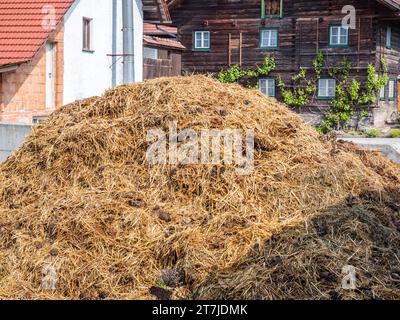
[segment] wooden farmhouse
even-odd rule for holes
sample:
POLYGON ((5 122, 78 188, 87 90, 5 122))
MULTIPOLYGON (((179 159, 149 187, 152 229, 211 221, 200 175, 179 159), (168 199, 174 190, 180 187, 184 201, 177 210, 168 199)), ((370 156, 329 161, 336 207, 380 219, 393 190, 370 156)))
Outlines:
POLYGON ((385 126, 398 120, 399 101, 397 92, 399 88, 400 30, 400 0, 324 0, 320 1, 308 0, 168 0, 172 23, 178 27, 178 37, 186 49, 182 56, 182 72, 193 73, 216 73, 233 65, 249 68, 262 65, 265 57, 272 56, 276 59, 276 68, 268 76, 258 79, 260 89, 266 94, 281 99, 282 95, 278 87, 278 78, 282 79, 286 87, 294 86, 292 77, 301 70, 308 70, 311 75, 314 69, 313 62, 319 52, 324 54, 325 64, 314 95, 307 106, 297 107, 308 120, 317 121, 321 119, 321 114, 329 105, 329 101, 336 95, 336 79, 329 74, 328 69, 340 65, 345 60, 350 63, 349 78, 358 79, 362 84, 366 81, 368 64, 372 64, 381 74, 385 68, 381 62, 386 61, 390 80, 377 96, 376 101, 368 106, 370 112, 369 125, 385 126), (343 21, 348 16, 349 26, 344 26, 343 21))

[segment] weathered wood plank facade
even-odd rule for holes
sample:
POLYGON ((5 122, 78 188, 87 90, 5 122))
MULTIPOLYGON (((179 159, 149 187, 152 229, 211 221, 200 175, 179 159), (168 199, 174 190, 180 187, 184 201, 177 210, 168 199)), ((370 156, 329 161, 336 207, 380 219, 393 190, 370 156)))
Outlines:
MULTIPOLYGON (((351 76, 363 82, 367 76, 366 69, 370 62, 378 67, 381 58, 385 58, 389 65, 390 78, 397 81, 400 73, 400 1, 394 0, 383 1, 371 0, 271 0, 170 0, 170 8, 173 23, 178 27, 178 38, 187 49, 183 54, 182 59, 183 71, 189 73, 216 73, 230 65, 237 64, 247 67, 260 66, 267 55, 276 57, 277 66, 271 77, 280 76, 288 85, 292 76, 302 68, 312 70, 312 62, 319 51, 324 53, 328 65, 335 66, 345 57, 352 62, 351 76), (355 6, 356 12, 356 28, 349 30, 347 46, 330 46, 329 30, 331 25, 341 24, 343 17, 342 8, 349 5, 355 6), (264 28, 278 29, 278 44, 276 48, 265 49, 260 47, 260 31, 264 28), (191 50, 194 46, 194 31, 210 31, 210 50, 191 50), (387 27, 390 27, 392 39, 390 48, 386 47, 387 27)), ((384 125, 389 119, 394 117, 398 107, 396 99, 381 101, 377 98, 377 102, 373 109, 375 125, 384 125)), ((319 109, 326 106, 327 102, 315 98, 309 107, 301 111, 320 114, 319 109)), ((276 94, 279 100, 279 89, 276 94)))

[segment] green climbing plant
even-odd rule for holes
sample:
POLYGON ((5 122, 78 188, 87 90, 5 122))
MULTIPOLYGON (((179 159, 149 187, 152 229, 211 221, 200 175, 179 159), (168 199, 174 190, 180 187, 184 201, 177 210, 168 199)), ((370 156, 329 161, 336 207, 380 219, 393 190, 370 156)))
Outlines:
POLYGON ((308 105, 311 101, 315 94, 317 90, 317 81, 320 77, 324 63, 324 58, 323 53, 319 52, 313 62, 314 73, 315 77, 308 77, 307 72, 305 69, 300 70, 298 74, 294 75, 291 80, 292 80, 292 86, 290 87, 287 86, 279 76, 278 80, 278 88, 280 89, 284 103, 290 106, 295 107, 300 107, 308 105))
POLYGON ((331 102, 330 107, 320 128, 324 133, 334 130, 344 129, 350 123, 351 119, 355 119, 357 128, 360 121, 368 115, 368 111, 366 107, 376 102, 378 92, 386 85, 389 79, 388 75, 386 62, 382 59, 381 64, 383 72, 382 75, 378 75, 375 67, 370 63, 367 68, 367 80, 363 87, 360 82, 354 78, 349 82, 349 76, 351 68, 351 63, 345 58, 337 67, 329 70, 329 74, 337 80, 336 91, 336 96, 331 102))
POLYGON ((316 94, 318 81, 321 77, 323 70, 326 70, 327 74, 336 80, 336 93, 335 98, 330 101, 330 106, 318 131, 325 133, 337 129, 344 129, 353 118, 356 122, 357 127, 359 122, 369 114, 365 107, 376 101, 377 95, 381 88, 387 84, 388 80, 387 65, 383 59, 381 62, 383 73, 379 76, 374 66, 369 64, 367 70, 367 80, 364 86, 356 79, 349 79, 352 66, 351 61, 345 58, 340 61, 335 67, 328 67, 323 53, 319 52, 313 62, 313 70, 309 76, 303 68, 299 73, 292 77, 292 85, 289 87, 278 77, 278 86, 281 92, 283 100, 287 105, 294 107, 300 107, 310 105, 316 94))
MULTIPOLYGON (((332 68, 327 65, 325 57, 323 53, 319 51, 312 63, 313 69, 309 71, 302 69, 291 78, 291 86, 287 86, 282 79, 278 76, 277 81, 282 97, 284 103, 292 107, 300 107, 310 105, 316 95, 318 82, 324 70, 328 75, 336 80, 336 95, 330 102, 329 110, 325 113, 323 123, 316 129, 322 133, 345 128, 353 118, 356 120, 356 126, 364 118, 368 115, 367 106, 372 104, 376 101, 378 92, 386 85, 389 79, 388 74, 388 70, 386 61, 382 60, 380 64, 381 70, 381 75, 378 75, 376 68, 370 63, 367 68, 367 80, 363 85, 355 78, 349 80, 352 67, 351 61, 345 58, 332 68)), ((221 83, 233 83, 237 82, 249 88, 258 88, 258 81, 253 81, 261 77, 266 76, 271 72, 276 69, 276 63, 274 57, 266 57, 261 66, 251 69, 244 69, 237 65, 231 67, 220 71, 217 78, 221 83)))
POLYGON ((242 69, 239 65, 235 65, 227 69, 221 70, 216 78, 222 83, 228 83, 243 82, 245 86, 253 88, 258 87, 258 84, 254 86, 254 79, 258 79, 260 77, 266 76, 276 68, 276 63, 274 57, 266 57, 264 60, 262 65, 252 69, 242 69))
POLYGON ((293 87, 288 89, 282 79, 278 76, 278 87, 281 92, 283 100, 287 105, 294 107, 299 107, 307 105, 310 101, 312 96, 316 91, 316 86, 312 80, 307 80, 307 73, 305 69, 302 69, 299 73, 293 76, 292 79, 293 87))

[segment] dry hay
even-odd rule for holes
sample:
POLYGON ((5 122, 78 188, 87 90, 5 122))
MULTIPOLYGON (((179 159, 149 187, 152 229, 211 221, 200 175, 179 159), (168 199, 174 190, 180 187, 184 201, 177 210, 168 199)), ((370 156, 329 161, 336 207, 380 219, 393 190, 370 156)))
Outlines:
POLYGON ((400 298, 399 249, 400 169, 377 154, 368 154, 352 146, 321 140, 315 131, 284 106, 256 92, 233 85, 222 85, 207 77, 194 76, 149 81, 145 83, 118 87, 98 97, 76 102, 57 111, 46 123, 36 128, 21 148, 0 167, 0 298, 27 299, 152 299, 156 297, 189 298, 299 299, 316 298, 400 298), (232 165, 148 165, 145 160, 147 131, 154 127, 166 128, 171 119, 178 120, 178 128, 229 128, 254 129, 256 138, 255 170, 250 176, 238 176, 232 165), (357 269, 357 290, 341 289, 342 267, 348 263, 357 269), (41 287, 46 265, 56 267, 58 281, 55 290, 47 290, 41 287))

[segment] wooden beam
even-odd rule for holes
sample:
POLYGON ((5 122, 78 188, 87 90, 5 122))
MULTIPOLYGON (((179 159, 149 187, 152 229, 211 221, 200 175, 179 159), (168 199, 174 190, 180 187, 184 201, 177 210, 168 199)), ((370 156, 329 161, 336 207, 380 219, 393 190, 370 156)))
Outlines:
POLYGON ((242 63, 242 47, 243 35, 241 31, 240 33, 239 48, 239 64, 241 67, 242 63))
POLYGON ((3 73, 15 71, 19 66, 20 65, 13 65, 11 66, 7 66, 1 67, 0 65, 0 73, 3 73))

